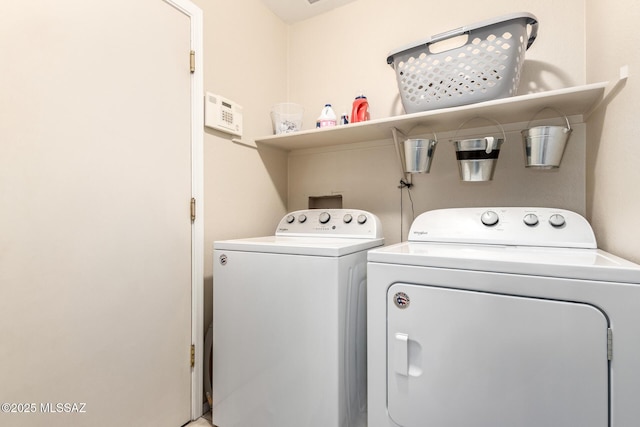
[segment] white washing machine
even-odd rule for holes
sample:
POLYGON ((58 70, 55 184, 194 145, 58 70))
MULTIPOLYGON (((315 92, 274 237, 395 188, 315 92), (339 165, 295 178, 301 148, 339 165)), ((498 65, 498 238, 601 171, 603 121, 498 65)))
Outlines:
POLYGON ((220 427, 357 427, 366 426, 366 251, 384 244, 380 222, 375 215, 361 210, 334 209, 296 211, 285 216, 278 225, 274 236, 214 242, 213 379, 213 423, 220 427))
POLYGON ((528 208, 473 208, 436 210, 421 214, 412 224, 408 241, 368 252, 368 427, 416 427, 435 426, 458 427, 631 427, 640 425, 640 266, 598 249, 590 224, 578 214, 560 209, 528 208))

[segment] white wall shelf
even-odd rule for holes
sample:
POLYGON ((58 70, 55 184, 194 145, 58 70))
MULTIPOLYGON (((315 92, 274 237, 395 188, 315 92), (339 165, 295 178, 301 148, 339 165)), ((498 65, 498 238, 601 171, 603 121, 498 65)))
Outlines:
POLYGON ((481 103, 378 119, 329 128, 307 130, 283 135, 274 135, 255 139, 256 144, 274 147, 288 151, 387 139, 392 137, 392 129, 396 129, 409 136, 411 129, 418 125, 424 126, 435 132, 442 132, 454 130, 465 120, 477 115, 493 118, 503 124, 529 121, 542 107, 553 107, 567 116, 585 116, 598 106, 604 97, 608 82, 602 82, 587 85, 488 101, 481 103))

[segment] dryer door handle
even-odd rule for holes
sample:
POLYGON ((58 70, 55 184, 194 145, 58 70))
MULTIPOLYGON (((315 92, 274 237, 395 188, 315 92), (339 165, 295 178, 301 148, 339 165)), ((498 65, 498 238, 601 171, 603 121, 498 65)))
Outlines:
POLYGON ((395 349, 394 354, 394 369, 396 373, 404 376, 408 376, 409 372, 409 339, 407 334, 401 333, 395 333, 395 341, 394 345, 395 349))

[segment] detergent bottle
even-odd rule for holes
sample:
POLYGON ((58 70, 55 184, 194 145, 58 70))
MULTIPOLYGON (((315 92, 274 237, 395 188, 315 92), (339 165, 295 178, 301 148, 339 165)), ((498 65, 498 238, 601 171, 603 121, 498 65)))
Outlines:
POLYGON ((331 104, 325 104, 325 105, 318 119, 319 127, 324 128, 322 127, 327 127, 336 126, 337 120, 336 114, 332 108, 331 104))
POLYGON ((367 99, 364 95, 361 94, 354 99, 351 117, 351 122, 353 123, 367 121, 370 119, 368 108, 369 107, 367 99))

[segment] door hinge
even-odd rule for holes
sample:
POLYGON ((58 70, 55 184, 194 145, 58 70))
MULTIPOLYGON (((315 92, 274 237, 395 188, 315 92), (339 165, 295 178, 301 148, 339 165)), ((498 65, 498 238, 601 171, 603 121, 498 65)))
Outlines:
POLYGON ((612 329, 608 327, 607 332, 607 358, 610 362, 612 360, 613 350, 613 342, 612 329))
POLYGON ((195 198, 191 198, 190 205, 190 209, 191 221, 194 222, 196 218, 196 200, 195 198))
POLYGON ((190 52, 190 72, 193 73, 195 72, 195 52, 196 51, 192 50, 190 52))
POLYGON ((193 368, 195 365, 195 346, 196 345, 192 344, 190 350, 190 366, 193 368))

